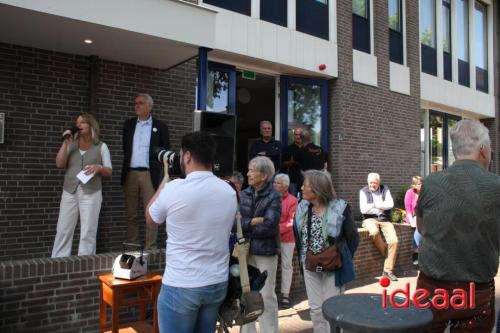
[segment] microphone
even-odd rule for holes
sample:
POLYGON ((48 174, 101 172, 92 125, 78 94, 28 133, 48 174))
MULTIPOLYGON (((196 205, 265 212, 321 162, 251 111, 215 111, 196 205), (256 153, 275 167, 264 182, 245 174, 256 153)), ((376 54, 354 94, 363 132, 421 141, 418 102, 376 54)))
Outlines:
MULTIPOLYGON (((74 134, 79 131, 78 127, 76 126, 72 126, 69 130, 71 131, 71 135, 75 135, 74 134)), ((70 134, 67 133, 63 135, 61 139, 63 141, 69 138, 70 136, 70 134)))

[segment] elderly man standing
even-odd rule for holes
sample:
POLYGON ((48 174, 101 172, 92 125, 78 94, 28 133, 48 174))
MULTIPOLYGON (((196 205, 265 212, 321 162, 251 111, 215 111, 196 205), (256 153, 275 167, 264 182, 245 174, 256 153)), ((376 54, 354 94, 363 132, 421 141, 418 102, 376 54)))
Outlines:
POLYGON ((314 144, 312 136, 311 131, 307 129, 303 129, 300 134, 303 145, 302 149, 300 151, 298 159, 300 165, 303 171, 311 170, 317 170, 326 171, 327 167, 327 163, 328 155, 321 147, 314 144))
MULTIPOLYGON (((136 117, 129 119, 124 123, 122 135, 123 153, 123 162, 121 180, 124 189, 127 218, 127 242, 134 243, 142 243, 139 238, 139 227, 136 220, 139 200, 142 196, 143 207, 145 207, 157 189, 162 175, 162 165, 150 151, 154 147, 169 148, 169 132, 166 124, 151 115, 153 100, 149 94, 139 94, 135 99, 135 111, 136 117)), ((157 225, 146 225, 145 249, 153 249, 157 247, 157 225)))
POLYGON ((266 120, 260 121, 260 133, 262 138, 254 142, 250 148, 249 159, 250 160, 257 156, 264 156, 269 158, 273 163, 276 171, 280 170, 281 164, 281 155, 282 151, 281 142, 274 139, 272 135, 273 131, 273 127, 271 122, 266 120))
POLYGON ((282 169, 289 175, 290 181, 290 185, 289 189, 290 193, 296 196, 298 192, 299 192, 303 182, 302 169, 298 162, 298 158, 297 157, 303 146, 301 135, 303 129, 302 127, 298 127, 293 130, 293 134, 294 142, 284 149, 283 156, 282 161, 283 159, 282 169))
POLYGON ((389 220, 390 210, 395 206, 388 186, 380 184, 380 177, 378 173, 370 173, 367 178, 368 185, 361 189, 359 195, 360 209, 364 219, 362 226, 368 230, 369 234, 380 253, 386 258, 384 263, 383 274, 393 281, 397 281, 397 278, 393 271, 397 254, 398 240, 396 232, 393 225, 389 220), (387 248, 379 231, 381 230, 387 243, 387 248))
POLYGON ((495 286, 494 279, 499 265, 500 229, 500 177, 488 171, 492 152, 487 128, 476 120, 460 120, 450 131, 453 152, 456 159, 452 166, 443 171, 429 175, 423 183, 416 210, 418 231, 422 233, 423 239, 420 247, 419 258, 420 273, 417 282, 417 287, 427 290, 432 297, 437 289, 444 289, 451 295, 454 290, 465 290, 469 295, 471 282, 474 286, 475 308, 470 308, 468 302, 459 310, 455 305, 442 309, 431 308, 434 314, 432 332, 443 332, 448 324, 451 332, 491 332, 494 325, 495 315, 495 286))

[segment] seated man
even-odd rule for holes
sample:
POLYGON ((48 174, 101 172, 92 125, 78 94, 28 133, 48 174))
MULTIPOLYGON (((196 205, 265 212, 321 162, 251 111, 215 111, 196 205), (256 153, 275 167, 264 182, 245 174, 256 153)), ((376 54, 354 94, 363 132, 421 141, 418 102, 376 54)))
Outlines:
POLYGON ((364 219, 362 225, 367 230, 375 245, 382 255, 386 258, 384 264, 383 275, 388 277, 391 281, 397 281, 397 277, 393 273, 397 253, 398 239, 393 225, 389 220, 389 214, 394 205, 393 199, 388 186, 380 185, 380 176, 376 173, 370 173, 367 179, 368 185, 360 190, 360 209, 364 219), (387 249, 380 233, 380 228, 387 242, 387 249))

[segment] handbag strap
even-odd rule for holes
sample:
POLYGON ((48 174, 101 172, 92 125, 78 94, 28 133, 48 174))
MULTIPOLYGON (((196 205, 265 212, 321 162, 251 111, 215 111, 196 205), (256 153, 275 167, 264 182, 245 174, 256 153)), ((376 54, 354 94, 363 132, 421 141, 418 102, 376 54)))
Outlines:
POLYGON ((238 252, 238 257, 240 272, 240 281, 243 293, 251 292, 250 286, 248 270, 247 263, 247 257, 249 250, 250 245, 249 240, 245 239, 243 235, 241 221, 241 215, 238 208, 236 214, 237 230, 238 252))

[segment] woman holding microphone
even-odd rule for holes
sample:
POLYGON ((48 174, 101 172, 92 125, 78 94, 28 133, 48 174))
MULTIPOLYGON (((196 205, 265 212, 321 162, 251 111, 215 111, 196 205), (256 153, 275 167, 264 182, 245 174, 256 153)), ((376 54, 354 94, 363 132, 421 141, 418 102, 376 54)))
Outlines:
POLYGON ((99 139, 99 126, 95 118, 90 113, 82 113, 76 118, 75 127, 76 131, 73 135, 72 130, 66 130, 63 134, 64 140, 56 156, 56 165, 58 169, 66 169, 56 234, 52 253, 52 257, 62 257, 71 255, 72 241, 75 228, 79 216, 81 228, 78 255, 90 255, 96 253, 96 237, 99 214, 102 202, 101 177, 111 177, 112 171, 110 153, 106 144, 99 139))

